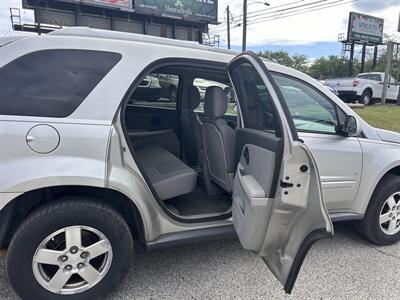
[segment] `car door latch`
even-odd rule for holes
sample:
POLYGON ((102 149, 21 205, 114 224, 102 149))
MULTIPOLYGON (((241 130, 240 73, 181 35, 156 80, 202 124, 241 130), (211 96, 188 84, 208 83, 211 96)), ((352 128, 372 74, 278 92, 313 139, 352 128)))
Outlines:
POLYGON ((290 188, 294 186, 293 183, 285 182, 281 180, 280 182, 280 186, 283 188, 290 188))

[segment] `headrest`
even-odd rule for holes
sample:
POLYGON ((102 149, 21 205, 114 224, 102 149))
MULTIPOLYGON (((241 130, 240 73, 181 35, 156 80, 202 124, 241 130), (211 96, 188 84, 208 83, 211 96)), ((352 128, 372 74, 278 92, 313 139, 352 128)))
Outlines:
POLYGON ((186 91, 186 96, 183 100, 182 107, 183 109, 192 110, 196 109, 199 106, 200 102, 200 94, 198 88, 192 85, 191 87, 190 85, 186 91))
POLYGON ((228 105, 228 100, 226 95, 224 91, 221 87, 215 86, 209 86, 206 90, 205 94, 204 111, 205 115, 210 118, 216 118, 224 116, 226 112, 228 105))

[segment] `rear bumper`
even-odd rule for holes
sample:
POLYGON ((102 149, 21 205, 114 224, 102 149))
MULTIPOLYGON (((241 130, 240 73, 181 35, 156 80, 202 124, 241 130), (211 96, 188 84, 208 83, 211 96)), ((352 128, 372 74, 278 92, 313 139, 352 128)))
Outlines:
POLYGON ((358 96, 357 97, 357 92, 355 91, 345 91, 341 90, 343 91, 338 91, 338 95, 341 99, 352 100, 356 100, 358 96))

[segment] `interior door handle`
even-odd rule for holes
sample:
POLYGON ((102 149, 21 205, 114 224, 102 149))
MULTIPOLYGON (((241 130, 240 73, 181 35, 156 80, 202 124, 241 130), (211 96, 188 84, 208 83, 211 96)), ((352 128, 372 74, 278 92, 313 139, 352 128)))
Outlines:
POLYGON ((250 160, 249 153, 248 147, 247 147, 244 149, 243 156, 247 165, 249 164, 249 158, 250 160))

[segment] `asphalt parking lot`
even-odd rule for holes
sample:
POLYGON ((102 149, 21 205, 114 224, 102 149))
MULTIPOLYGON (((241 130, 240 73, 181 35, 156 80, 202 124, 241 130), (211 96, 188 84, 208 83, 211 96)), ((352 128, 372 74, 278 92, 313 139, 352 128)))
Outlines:
MULTIPOLYGON (((281 286, 269 271, 260 258, 242 249, 238 241, 233 239, 165 249, 147 253, 140 251, 128 275, 119 287, 108 299, 226 299, 230 298, 243 299, 282 299, 286 298, 299 299, 381 299, 385 298, 400 299, 400 244, 386 247, 376 247, 360 239, 343 223, 336 227, 336 236, 332 239, 318 242, 311 250, 304 263, 291 297, 286 296, 281 286)), ((8 283, 5 271, 5 258, 0 257, 0 299, 17 299, 8 283)))

